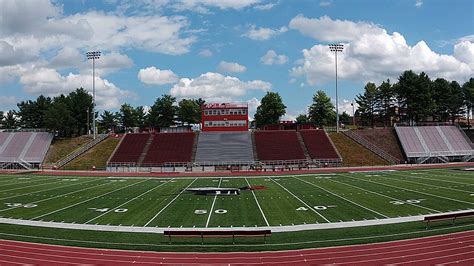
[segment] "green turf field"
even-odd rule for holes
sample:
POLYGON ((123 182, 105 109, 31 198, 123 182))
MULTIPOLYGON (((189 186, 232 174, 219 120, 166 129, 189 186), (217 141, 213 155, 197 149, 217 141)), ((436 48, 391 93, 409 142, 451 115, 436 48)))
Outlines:
POLYGON ((68 177, 25 175, 0 175, 0 217, 28 220, 86 224, 159 227, 243 227, 292 225, 380 219, 474 209, 474 173, 452 169, 429 170, 319 174, 277 177, 207 178, 160 178, 76 177, 68 177), (240 195, 203 196, 184 191, 185 188, 212 187, 242 188, 249 185, 266 187, 262 190, 242 191, 240 195))

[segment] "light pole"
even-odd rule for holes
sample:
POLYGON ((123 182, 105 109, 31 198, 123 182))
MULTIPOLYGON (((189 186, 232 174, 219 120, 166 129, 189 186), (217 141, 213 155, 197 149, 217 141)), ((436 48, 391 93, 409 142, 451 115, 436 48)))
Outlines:
POLYGON ((96 128, 95 109, 95 60, 100 58, 101 52, 99 51, 92 51, 86 53, 87 59, 92 60, 93 80, 92 78, 93 84, 93 103, 92 110, 93 126, 92 124, 93 130, 93 139, 96 139, 96 128))
POLYGON ((338 102, 338 97, 337 78, 337 53, 343 51, 343 44, 329 44, 330 51, 335 53, 335 60, 336 86, 336 131, 339 132, 339 121, 338 102))
POLYGON ((353 117, 352 118, 353 122, 353 126, 355 126, 355 111, 354 102, 351 102, 352 110, 353 117))

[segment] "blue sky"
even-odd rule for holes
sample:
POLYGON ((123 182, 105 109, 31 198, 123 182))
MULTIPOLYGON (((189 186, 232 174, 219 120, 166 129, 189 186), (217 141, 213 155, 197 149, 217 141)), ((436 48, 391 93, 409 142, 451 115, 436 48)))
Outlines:
POLYGON ((343 43, 346 49, 339 56, 339 99, 342 110, 350 110, 350 101, 361 92, 366 82, 371 81, 378 83, 388 78, 394 81, 403 70, 426 71, 431 78, 441 77, 462 83, 474 75, 474 2, 466 0, 443 1, 439 0, 402 0, 398 1, 364 0, 355 1, 333 0, 310 1, 260 0, 221 1, 207 0, 162 0, 52 1, 48 0, 22 1, 0 0, 0 110, 7 110, 15 107, 17 101, 34 98, 41 94, 52 96, 69 92, 77 87, 91 88, 91 65, 85 58, 85 51, 100 50, 104 54, 97 64, 97 100, 99 109, 116 110, 124 101, 133 105, 151 106, 157 97, 169 93, 179 99, 200 97, 213 102, 231 101, 248 102, 253 111, 266 91, 279 92, 288 108, 286 119, 291 119, 306 110, 315 91, 321 89, 334 99, 334 57, 327 47, 328 43, 343 43))

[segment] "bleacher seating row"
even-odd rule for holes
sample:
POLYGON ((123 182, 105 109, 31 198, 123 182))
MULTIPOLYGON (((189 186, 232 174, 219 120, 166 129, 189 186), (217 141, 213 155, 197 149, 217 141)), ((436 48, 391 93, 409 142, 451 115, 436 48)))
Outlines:
POLYGON ((112 165, 125 164, 135 166, 160 166, 166 164, 195 162, 201 165, 224 164, 254 163, 256 156, 260 162, 279 161, 306 161, 303 146, 308 150, 310 158, 314 160, 340 160, 339 155, 324 130, 301 130, 303 142, 300 142, 296 131, 258 131, 253 133, 249 132, 201 132, 195 144, 195 133, 191 132, 179 133, 135 134, 126 134, 109 161, 112 165), (193 162, 193 149, 196 145, 195 157, 193 162), (252 140, 252 133, 255 140, 252 140))
POLYGON ((474 151, 470 142, 467 138, 463 136, 461 130, 454 126, 422 126, 414 127, 397 126, 395 129, 407 158, 439 158, 445 161, 450 159, 448 157, 466 157, 466 160, 470 160, 474 154, 474 151))
POLYGON ((45 132, 0 132, 0 163, 4 164, 17 163, 38 164, 42 163, 53 138, 52 134, 45 132))

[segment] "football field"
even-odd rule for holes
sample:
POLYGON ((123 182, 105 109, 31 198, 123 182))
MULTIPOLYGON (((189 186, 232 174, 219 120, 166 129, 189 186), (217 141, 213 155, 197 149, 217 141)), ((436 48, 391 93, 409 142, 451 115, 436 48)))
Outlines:
POLYGON ((474 209, 474 172, 463 171, 455 169, 431 169, 410 171, 376 171, 349 173, 315 174, 264 177, 156 178, 134 177, 90 177, 19 175, 0 175, 0 217, 27 220, 81 224, 176 228, 281 226, 368 220, 402 217, 462 210, 474 209), (223 188, 242 188, 261 186, 258 190, 241 190, 239 195, 197 195, 185 189, 192 188, 216 187, 223 188))

